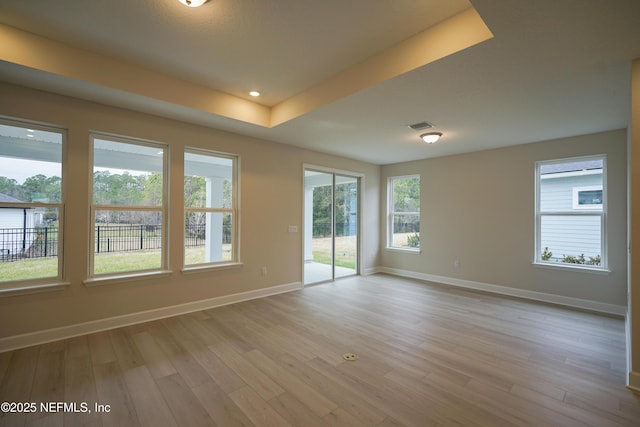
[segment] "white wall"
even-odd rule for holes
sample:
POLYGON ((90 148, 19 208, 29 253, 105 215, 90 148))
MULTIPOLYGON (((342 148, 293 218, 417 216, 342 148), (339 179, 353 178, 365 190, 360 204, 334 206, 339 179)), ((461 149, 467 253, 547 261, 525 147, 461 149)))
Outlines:
POLYGON ((629 296, 629 302, 627 318, 628 350, 629 357, 628 366, 629 371, 628 380, 629 386, 640 392, 640 189, 640 58, 633 61, 632 72, 632 97, 630 139, 629 144, 631 158, 629 163, 631 168, 630 179, 630 228, 629 237, 631 244, 631 250, 629 256, 629 282, 628 286, 629 296))
MULTIPOLYGON (((25 226, 24 213, 24 209, 4 208, 0 208, 0 229, 15 229, 13 228, 21 229, 25 226)), ((27 224, 27 227, 32 227, 33 225, 27 224)))
MULTIPOLYGON (((303 167, 305 163, 364 173, 362 256, 364 268, 369 270, 378 265, 379 238, 378 233, 380 167, 369 164, 172 120, 6 84, 0 83, 0 115, 67 127, 68 135, 64 174, 66 195, 65 208, 65 279, 71 283, 65 290, 28 295, 0 296, 0 338, 57 328, 153 310, 246 292, 258 291, 281 285, 298 284, 302 282, 303 167), (89 248, 89 197, 90 193, 89 130, 123 135, 168 143, 171 161, 169 193, 179 202, 169 204, 169 218, 182 218, 183 170, 183 146, 200 147, 239 155, 241 172, 240 206, 242 267, 222 270, 185 274, 181 272, 183 249, 180 244, 170 246, 169 267, 173 273, 166 278, 87 287, 81 283, 86 277, 89 248), (288 225, 298 225, 299 233, 288 233, 288 225), (264 265, 269 273, 264 277, 260 272, 264 265)), ((169 227, 169 242, 181 242, 181 228, 174 224, 169 227)))
MULTIPOLYGON (((488 288, 492 285, 515 295, 535 296, 539 294, 558 296, 558 300, 587 300, 587 306, 622 313, 627 303, 626 290, 626 149, 627 131, 621 130, 446 157, 382 166, 381 186, 389 176, 421 174, 421 236, 422 254, 407 254, 382 249, 381 264, 388 271, 397 271, 427 279, 434 276, 449 282, 488 288), (557 159, 606 153, 608 169, 608 214, 606 223, 610 273, 600 273, 544 268, 533 265, 535 236, 534 223, 535 161, 557 159), (459 260, 459 268, 454 267, 454 260, 459 260)), ((383 201, 380 215, 385 216, 386 208, 383 201)), ((384 222, 379 231, 385 237, 384 222)))

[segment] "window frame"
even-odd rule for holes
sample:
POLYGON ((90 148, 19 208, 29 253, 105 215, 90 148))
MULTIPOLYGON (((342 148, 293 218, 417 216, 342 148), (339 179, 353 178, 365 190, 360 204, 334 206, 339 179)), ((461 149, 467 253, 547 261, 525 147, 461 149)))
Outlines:
MULTIPOLYGON (((185 146, 183 150, 184 159, 187 153, 191 154, 214 157, 231 160, 232 164, 231 183, 231 207, 227 208, 203 207, 187 207, 183 200, 182 228, 183 234, 183 272, 188 272, 235 267, 243 265, 240 258, 240 167, 240 155, 190 146, 185 146), (186 235, 184 234, 186 229, 186 214, 189 212, 218 213, 231 214, 231 260, 226 260, 198 263, 190 264, 186 264, 186 235)), ((184 179, 187 175, 183 171, 183 193, 184 191, 184 179)))
POLYGON ((171 273, 168 269, 169 263, 169 249, 168 245, 169 225, 168 217, 169 213, 169 145, 165 143, 127 136, 119 135, 96 131, 90 131, 89 164, 89 174, 90 178, 89 193, 90 206, 89 211, 89 224, 88 243, 89 253, 87 269, 87 278, 83 283, 87 285, 100 284, 106 282, 116 282, 129 279, 153 277, 160 275, 167 275, 171 273), (94 156, 96 139, 125 144, 147 147, 162 150, 162 204, 158 206, 103 204, 94 204, 94 175, 95 161, 94 156), (95 247, 96 231, 95 222, 96 210, 121 211, 161 212, 161 245, 160 266, 156 268, 137 270, 130 270, 96 274, 94 270, 94 259, 96 252, 95 247))
POLYGON ((608 203, 607 178, 607 158, 605 154, 538 161, 535 164, 535 230, 534 265, 567 269, 585 270, 596 272, 609 272, 608 265, 607 234, 606 230, 608 203), (593 265, 546 261, 542 259, 543 248, 542 243, 542 219, 545 216, 589 217, 597 215, 600 219, 600 254, 601 260, 600 265, 593 265), (602 185, 572 187, 571 204, 571 209, 541 211, 541 167, 547 165, 591 161, 602 161, 602 185), (578 193, 576 189, 582 190, 587 189, 602 189, 602 205, 597 205, 593 207, 576 207, 578 193))
POLYGON ((599 185, 594 186, 580 186, 572 188, 572 203, 573 209, 580 210, 599 210, 603 203, 597 204, 579 205, 579 198, 580 192, 587 191, 601 191, 604 198, 604 193, 603 186, 599 185))
POLYGON ((0 116, 0 124, 27 129, 39 130, 59 134, 61 138, 60 159, 60 199, 57 203, 41 202, 0 202, 0 208, 4 207, 32 208, 52 208, 58 210, 57 263, 57 275, 27 279, 11 280, 0 282, 0 294, 9 296, 18 294, 40 292, 57 289, 70 285, 65 280, 65 258, 64 254, 65 240, 65 212, 66 190, 65 178, 66 172, 67 129, 61 126, 5 116, 0 116))
MULTIPOLYGON (((393 246, 394 226, 394 219, 396 215, 417 215, 420 220, 421 218, 420 213, 421 209, 422 199, 420 195, 420 201, 418 205, 418 211, 410 212, 395 212, 394 193, 394 182, 401 180, 408 179, 418 178, 420 187, 420 194, 422 189, 421 177, 420 174, 412 174, 408 175, 403 175, 391 176, 387 178, 387 215, 386 250, 397 251, 412 253, 422 253, 422 241, 420 241, 417 247, 393 246)), ((421 237, 421 231, 419 231, 420 235, 421 237)))

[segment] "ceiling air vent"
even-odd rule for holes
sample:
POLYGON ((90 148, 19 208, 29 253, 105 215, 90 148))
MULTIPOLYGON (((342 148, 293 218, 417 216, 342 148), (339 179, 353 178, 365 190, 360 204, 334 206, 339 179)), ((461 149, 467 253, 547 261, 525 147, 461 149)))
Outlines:
POLYGON ((431 128, 433 127, 433 125, 425 121, 426 122, 422 122, 409 125, 408 127, 416 131, 418 131, 431 128))

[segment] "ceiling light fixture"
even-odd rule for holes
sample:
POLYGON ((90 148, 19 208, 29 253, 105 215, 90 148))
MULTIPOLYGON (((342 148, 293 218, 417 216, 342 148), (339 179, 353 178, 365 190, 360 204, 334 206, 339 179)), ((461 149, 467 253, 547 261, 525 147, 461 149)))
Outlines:
POLYGON ((255 97, 259 97, 261 92, 253 90, 255 91, 250 91, 249 94, 250 96, 255 97))
POLYGON ((429 144, 430 144, 434 143, 438 141, 442 135, 442 133, 440 132, 428 132, 430 133, 425 133, 420 135, 420 138, 425 142, 429 144))
POLYGON ((179 0, 180 2, 186 6, 194 8, 197 7, 202 6, 208 0, 179 0))

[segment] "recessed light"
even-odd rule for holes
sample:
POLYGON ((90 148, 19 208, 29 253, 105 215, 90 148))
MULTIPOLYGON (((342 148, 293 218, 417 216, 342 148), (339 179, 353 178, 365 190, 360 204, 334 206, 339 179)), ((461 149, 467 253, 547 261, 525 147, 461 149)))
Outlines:
POLYGON ((251 91, 250 90, 249 95, 253 97, 258 97, 260 96, 260 92, 253 90, 255 91, 251 91))
POLYGON ((180 2, 186 6, 194 8, 197 7, 202 6, 208 0, 179 0, 180 2))

